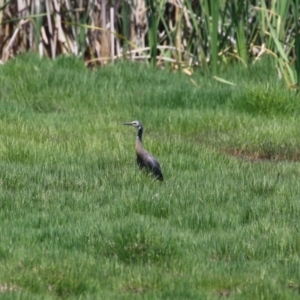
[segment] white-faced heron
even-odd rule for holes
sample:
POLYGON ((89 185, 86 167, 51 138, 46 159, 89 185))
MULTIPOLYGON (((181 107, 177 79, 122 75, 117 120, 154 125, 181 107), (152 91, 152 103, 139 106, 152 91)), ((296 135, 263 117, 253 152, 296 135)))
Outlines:
POLYGON ((122 124, 124 125, 130 125, 138 128, 138 130, 136 140, 136 149, 137 163, 141 170, 145 169, 150 173, 158 180, 163 181, 163 177, 159 163, 155 157, 144 149, 142 145, 142 141, 143 127, 140 121, 135 121, 126 123, 122 124))

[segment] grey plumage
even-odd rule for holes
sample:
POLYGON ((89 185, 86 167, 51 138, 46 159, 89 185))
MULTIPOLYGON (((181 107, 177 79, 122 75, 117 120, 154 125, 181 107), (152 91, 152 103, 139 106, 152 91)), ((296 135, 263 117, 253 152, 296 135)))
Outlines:
POLYGON ((140 168, 140 169, 144 169, 151 173, 157 180, 163 181, 163 177, 159 163, 155 157, 143 148, 142 143, 143 126, 142 125, 140 121, 134 121, 132 122, 125 123, 122 125, 130 125, 138 128, 138 130, 136 140, 136 149, 137 163, 140 168))

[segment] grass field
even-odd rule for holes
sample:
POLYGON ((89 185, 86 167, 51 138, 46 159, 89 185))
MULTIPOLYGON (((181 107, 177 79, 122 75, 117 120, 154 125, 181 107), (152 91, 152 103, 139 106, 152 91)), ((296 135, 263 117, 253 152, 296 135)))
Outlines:
POLYGON ((142 65, 117 64, 94 71, 87 70, 79 60, 62 57, 53 62, 26 55, 0 66, 0 213, 1 227, 0 250, 0 299, 292 299, 299 299, 300 287, 300 165, 300 97, 293 91, 289 91, 277 77, 271 62, 261 62, 247 70, 236 67, 219 75, 225 79, 234 82, 236 86, 227 85, 200 74, 192 76, 197 85, 193 84, 188 76, 150 69, 142 65), (140 173, 135 164, 134 146, 136 131, 120 124, 138 119, 144 123, 144 146, 158 158, 166 181, 158 182, 140 173))

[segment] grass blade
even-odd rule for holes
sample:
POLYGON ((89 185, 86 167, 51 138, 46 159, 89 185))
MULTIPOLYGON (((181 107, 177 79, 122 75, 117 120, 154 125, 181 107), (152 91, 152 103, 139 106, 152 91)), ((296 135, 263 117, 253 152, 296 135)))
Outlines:
POLYGON ((212 27, 211 38, 211 42, 212 68, 212 73, 215 74, 217 73, 218 57, 218 50, 219 52, 218 43, 218 32, 219 12, 219 0, 215 0, 213 1, 209 1, 211 6, 212 27))
POLYGON ((157 56, 157 51, 158 39, 157 35, 158 23, 158 18, 156 8, 156 1, 154 0, 147 0, 147 4, 148 10, 147 8, 148 24, 148 34, 150 50, 150 61, 152 66, 154 67, 156 66, 157 56))
POLYGON ((299 29, 300 31, 298 18, 299 6, 299 0, 296 0, 293 2, 294 6, 294 10, 293 8, 294 13, 295 31, 296 35, 295 36, 295 48, 296 62, 295 66, 297 78, 297 84, 299 89, 300 85, 300 36, 299 29))

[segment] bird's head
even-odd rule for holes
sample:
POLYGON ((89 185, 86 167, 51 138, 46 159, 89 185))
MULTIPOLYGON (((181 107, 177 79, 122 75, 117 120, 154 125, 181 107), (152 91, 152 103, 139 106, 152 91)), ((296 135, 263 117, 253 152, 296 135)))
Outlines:
POLYGON ((123 123, 123 125, 130 125, 138 128, 142 128, 142 125, 140 121, 133 121, 131 122, 123 123))

